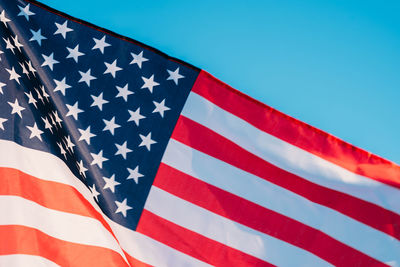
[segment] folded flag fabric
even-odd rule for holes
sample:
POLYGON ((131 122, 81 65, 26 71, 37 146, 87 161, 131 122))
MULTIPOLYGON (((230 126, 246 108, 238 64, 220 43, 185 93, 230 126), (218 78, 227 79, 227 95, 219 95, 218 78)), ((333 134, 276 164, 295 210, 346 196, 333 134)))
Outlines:
POLYGON ((72 17, 32 0, 0 0, 0 266, 289 266, 353 266, 400 265, 400 166, 363 150, 284 114, 237 91, 204 71, 136 41, 72 17))

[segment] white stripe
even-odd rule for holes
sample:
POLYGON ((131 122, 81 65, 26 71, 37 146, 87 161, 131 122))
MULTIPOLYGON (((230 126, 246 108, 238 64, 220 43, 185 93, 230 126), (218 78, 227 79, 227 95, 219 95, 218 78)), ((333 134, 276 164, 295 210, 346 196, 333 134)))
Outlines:
POLYGON ((160 266, 164 266, 163 262, 170 263, 169 266, 203 266, 203 264, 196 259, 184 254, 154 240, 131 230, 125 228, 112 221, 104 214, 93 199, 92 195, 88 188, 74 175, 61 159, 49 153, 44 152, 24 147, 16 143, 5 140, 0 140, 0 167, 6 167, 18 169, 30 175, 44 180, 57 182, 72 186, 100 213, 110 226, 118 240, 122 249, 135 258, 151 265, 160 266))
POLYGON ((0 266, 4 266, 6 267, 10 266, 15 267, 27 267, 25 266, 34 267, 60 267, 59 265, 45 258, 38 256, 33 255, 17 254, 13 254, 11 255, 1 255, 0 258, 0 266))
POLYGON ((178 267, 193 266, 211 266, 207 264, 180 252, 165 245, 142 234, 131 230, 110 221, 110 224, 114 232, 118 237, 121 246, 126 248, 126 252, 137 259, 153 266, 174 266, 178 267))
POLYGON ((37 229, 53 237, 69 242, 101 247, 107 248, 118 252, 122 252, 118 244, 111 234, 104 227, 98 220, 88 217, 59 211, 46 208, 32 201, 17 196, 5 195, 0 195, 0 214, 6 214, 0 218, 0 225, 21 225, 37 229))
POLYGON ((264 234, 220 216, 198 206, 192 204, 182 199, 176 197, 154 186, 153 185, 145 205, 145 209, 167 220, 214 240, 253 256, 278 266, 296 266, 300 262, 306 266, 326 266, 330 264, 308 252, 298 248, 280 240, 264 234))
POLYGON ((400 214, 400 194, 398 189, 392 187, 368 178, 358 175, 286 142, 260 130, 243 120, 220 108, 204 98, 195 93, 191 92, 182 112, 182 115, 189 118, 234 142, 246 150, 283 169, 319 185, 345 193, 375 204, 399 214, 400 214))
POLYGON ((400 261, 400 242, 392 237, 365 225, 342 214, 324 206, 314 203, 290 191, 269 182, 201 152, 191 148, 175 140, 171 139, 163 156, 162 162, 191 176, 255 203, 291 218, 309 226, 322 231, 336 239, 379 260, 386 262, 392 260, 400 261))
POLYGON ((82 182, 77 178, 73 174, 66 164, 59 158, 49 153, 24 147, 11 141, 5 140, 0 140, 0 167, 5 167, 17 169, 32 176, 37 177, 43 180, 59 182, 65 184, 70 185, 78 189, 90 192, 82 182))

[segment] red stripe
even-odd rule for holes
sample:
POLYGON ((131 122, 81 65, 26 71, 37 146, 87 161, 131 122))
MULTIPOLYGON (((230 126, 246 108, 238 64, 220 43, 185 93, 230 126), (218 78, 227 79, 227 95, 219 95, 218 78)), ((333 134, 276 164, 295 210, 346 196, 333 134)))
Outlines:
POLYGON ((358 265, 365 266, 380 265, 380 262, 336 240, 322 232, 268 209, 251 202, 192 177, 165 164, 161 164, 155 179, 154 185, 176 196, 210 211, 249 227, 256 230, 267 234, 306 250, 334 265, 342 265, 354 266, 358 265))
POLYGON ((71 186, 56 182, 42 180, 15 169, 0 167, 0 191, 0 195, 13 195, 22 197, 35 202, 40 205, 50 209, 66 212, 89 217, 96 219, 101 222, 104 227, 112 234, 113 233, 110 227, 99 212, 73 187, 71 186))
POLYGON ((162 218, 146 210, 144 210, 138 225, 137 231, 164 244, 193 257, 199 260, 215 266, 274 266, 270 264, 252 256, 201 235, 177 225, 162 218))
POLYGON ((249 97, 227 85, 204 71, 201 71, 192 89, 192 91, 200 95, 225 110, 246 121, 261 130, 266 132, 291 144, 301 148, 322 158, 353 172, 395 187, 400 188, 400 166, 396 164, 352 145, 327 133, 291 117, 249 97))
POLYGON ((35 255, 43 257, 61 266, 95 266, 99 267, 120 266, 128 266, 121 256, 121 255, 114 251, 107 248, 79 244, 65 241, 52 237, 36 229, 18 225, 2 225, 0 228, 0 255, 20 254, 35 255))
MULTIPOLYGON (((0 195, 10 195, 19 196, 37 203, 47 208, 64 212, 90 217, 98 220, 114 237, 117 240, 108 224, 97 210, 73 187, 68 185, 51 181, 47 181, 39 179, 24 173, 16 169, 0 167, 0 195)), ((125 255, 132 266, 150 266, 137 260, 124 251, 125 255)))
POLYGON ((172 138, 195 149, 227 163, 291 191, 308 199, 316 203, 329 207, 350 217, 396 238, 400 240, 400 216, 392 212, 381 207, 354 197, 313 183, 293 174, 279 168, 267 162, 253 154, 245 150, 231 141, 203 126, 187 118, 181 116, 178 120, 172 136, 172 138))

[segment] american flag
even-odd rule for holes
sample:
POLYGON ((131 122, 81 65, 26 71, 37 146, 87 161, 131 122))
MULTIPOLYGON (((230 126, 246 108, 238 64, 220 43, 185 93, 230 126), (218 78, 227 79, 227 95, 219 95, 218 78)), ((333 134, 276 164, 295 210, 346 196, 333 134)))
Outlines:
POLYGON ((0 0, 0 266, 313 266, 367 266, 400 264, 400 166, 358 148, 269 107, 235 90, 204 71, 138 42, 72 17, 32 0, 0 0))

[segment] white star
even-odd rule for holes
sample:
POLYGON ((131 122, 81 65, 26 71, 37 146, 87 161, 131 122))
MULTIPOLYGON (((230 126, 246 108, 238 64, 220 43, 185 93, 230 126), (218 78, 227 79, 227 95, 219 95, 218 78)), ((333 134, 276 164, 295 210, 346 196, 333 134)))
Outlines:
POLYGON ((69 50, 69 55, 65 58, 73 58, 77 64, 78 62, 78 57, 81 56, 85 55, 85 54, 79 51, 79 45, 80 44, 76 45, 76 47, 72 49, 72 48, 67 47, 68 52, 69 50))
POLYGON ((39 129, 38 128, 36 123, 34 123, 33 127, 27 126, 26 127, 31 131, 30 138, 31 140, 33 137, 37 137, 40 141, 42 141, 41 134, 44 132, 39 129))
POLYGON ((121 126, 115 123, 115 117, 112 118, 112 119, 108 121, 104 119, 103 120, 106 126, 105 127, 103 130, 104 131, 109 130, 112 135, 114 135, 114 130, 117 128, 121 127, 121 126))
POLYGON ((95 40, 95 45, 92 49, 92 50, 97 49, 99 49, 103 55, 104 53, 104 48, 110 46, 111 46, 111 45, 105 42, 106 35, 105 37, 104 35, 102 39, 99 39, 93 38, 94 42, 95 40))
POLYGON ((97 106, 100 110, 101 112, 102 110, 103 103, 104 104, 109 103, 109 101, 103 99, 103 93, 102 93, 98 96, 91 95, 91 96, 93 100, 93 104, 92 102, 91 106, 97 106))
POLYGON ((184 78, 184 76, 180 74, 179 73, 179 66, 175 71, 167 70, 168 74, 169 72, 169 78, 168 76, 167 80, 173 80, 177 86, 178 84, 178 80, 182 78, 184 78))
POLYGON ((44 66, 49 66, 50 69, 53 70, 53 65, 58 63, 60 62, 56 60, 52 57, 54 57, 54 53, 52 53, 48 56, 47 56, 43 54, 42 55, 42 56, 45 60, 41 66, 43 67, 44 66))
POLYGON ((149 78, 142 77, 143 81, 144 81, 144 85, 141 88, 141 89, 148 88, 151 93, 153 92, 153 88, 154 86, 158 86, 160 84, 154 81, 154 75, 153 75, 149 78))
POLYGON ((170 110, 170 108, 166 106, 165 105, 165 99, 163 100, 159 103, 155 101, 153 101, 153 102, 155 106, 155 108, 152 113, 154 113, 158 112, 161 116, 162 117, 164 116, 164 112, 170 110))
POLYGON ((103 177, 104 181, 105 181, 105 185, 104 185, 103 189, 107 189, 108 187, 114 194, 115 190, 115 186, 120 185, 120 183, 116 181, 115 180, 115 176, 114 174, 109 178, 103 177))
POLYGON ((4 130, 4 128, 3 123, 7 121, 8 120, 4 118, 0 118, 0 129, 4 130))
POLYGON ((71 137, 69 135, 65 137, 66 144, 67 148, 71 151, 71 155, 73 152, 73 147, 75 147, 75 144, 71 141, 71 137))
POLYGON ((97 79, 97 78, 91 75, 91 70, 90 67, 86 73, 79 71, 80 75, 81 75, 81 79, 77 82, 85 82, 90 88, 90 84, 91 80, 97 79))
POLYGON ((55 31, 54 35, 59 34, 61 34, 65 40, 67 32, 69 32, 74 31, 70 28, 68 28, 67 23, 68 21, 67 20, 62 24, 55 23, 55 24, 57 28, 56 33, 55 31))
POLYGON ((71 86, 67 84, 66 83, 66 77, 65 77, 60 81, 59 81, 55 79, 52 80, 56 83, 56 86, 53 91, 55 92, 60 91, 61 91, 61 92, 65 97, 65 93, 66 89, 71 88, 71 86))
POLYGON ((30 11, 30 4, 29 4, 24 7, 24 8, 18 5, 18 6, 20 10, 20 13, 19 11, 18 16, 24 16, 29 22, 29 16, 34 15, 36 14, 30 11))
POLYGON ((18 37, 19 36, 15 35, 15 38, 11 37, 13 40, 14 44, 21 53, 21 47, 23 47, 23 45, 18 41, 18 37))
MULTIPOLYGON (((0 55, 4 53, 4 52, 0 50, 0 55)), ((0 56, 0 60, 1 62, 1 58, 0 56)))
POLYGON ((35 76, 35 72, 37 71, 33 68, 31 61, 27 61, 27 65, 30 72, 35 76))
POLYGON ((41 29, 39 29, 39 30, 35 32, 36 31, 30 30, 32 34, 33 35, 29 41, 37 41, 40 46, 41 46, 41 41, 45 39, 47 39, 47 38, 41 35, 41 29))
POLYGON ((41 94, 37 88, 34 88, 38 96, 38 99, 40 99, 44 105, 45 103, 44 99, 45 100, 48 100, 49 95, 44 91, 44 86, 39 87, 42 89, 42 93, 41 94), (42 96, 43 94, 43 98, 42 96))
POLYGON ((57 111, 53 111, 53 115, 56 123, 57 122, 60 126, 61 127, 62 126, 61 122, 62 122, 61 118, 59 116, 57 111))
POLYGON ((125 198, 122 202, 116 201, 115 202, 116 206, 117 204, 117 211, 116 209, 115 213, 122 213, 125 218, 127 214, 127 210, 129 210, 133 208, 127 205, 127 199, 125 198))
POLYGON ((67 159, 66 152, 61 142, 59 144, 57 141, 57 144, 60 150, 60 152, 65 158, 66 159, 67 159))
POLYGON ((14 103, 10 102, 7 103, 11 106, 12 106, 12 109, 11 114, 13 114, 17 113, 20 117, 21 119, 22 117, 21 111, 24 110, 25 110, 25 108, 19 105, 18 100, 17 98, 14 103))
POLYGON ((37 94, 38 99, 41 100, 41 101, 44 105, 44 101, 42 96, 37 88, 34 88, 37 94))
POLYGON ((3 87, 7 84, 0 82, 0 83, 0 93, 3 94, 3 87))
POLYGON ((67 112, 66 116, 73 116, 75 120, 78 120, 78 114, 83 112, 83 110, 79 109, 78 106, 78 100, 73 106, 66 104, 66 105, 68 109, 68 114, 67 112))
POLYGON ((128 64, 137 64, 140 69, 142 66, 142 62, 148 61, 148 59, 143 57, 143 51, 142 51, 138 54, 131 53, 131 54, 133 58, 131 62, 128 64))
POLYGON ((86 174, 85 173, 88 169, 84 167, 83 162, 81 159, 79 163, 78 162, 79 173, 85 178, 86 178, 86 174))
POLYGON ((29 76, 30 72, 28 68, 30 66, 26 67, 25 64, 29 63, 26 61, 24 62, 18 62, 20 65, 22 69, 24 75, 25 74, 29 77, 27 78, 31 78, 29 76))
POLYGON ((146 117, 140 114, 140 108, 139 106, 135 112, 134 112, 130 110, 128 110, 128 111, 130 115, 130 119, 129 117, 128 122, 130 121, 134 121, 138 127, 139 125, 140 118, 141 119, 147 118, 146 117))
POLYGON ((6 17, 5 10, 3 10, 0 15, 0 21, 4 23, 5 27, 7 27, 7 24, 5 24, 11 21, 11 20, 6 17))
POLYGON ((22 69, 23 74, 26 74, 29 78, 28 74, 29 76, 29 73, 24 64, 25 63, 18 62, 22 69))
POLYGON ((14 47, 8 37, 7 39, 5 38, 2 39, 6 42, 6 49, 10 49, 13 54, 14 54, 14 51, 15 47, 14 47))
POLYGON ((67 152, 70 152, 70 150, 67 146, 67 142, 65 138, 61 139, 61 140, 65 148, 66 153, 67 152))
POLYGON ((139 148, 140 147, 145 145, 149 152, 151 148, 151 145, 157 143, 157 142, 151 139, 151 132, 148 132, 150 133, 146 136, 139 134, 139 135, 142 140, 143 141, 139 144, 139 148))
POLYGON ((103 150, 101 150, 98 154, 92 153, 90 153, 93 158, 93 160, 91 164, 92 165, 98 164, 97 165, 100 167, 98 168, 102 168, 103 162, 108 160, 107 158, 103 157, 103 150))
POLYGON ((28 98, 28 104, 32 104, 36 107, 34 108, 37 108, 36 102, 37 104, 37 102, 34 98, 32 94, 32 92, 26 93, 25 91, 25 94, 28 98))
POLYGON ((103 63, 105 64, 107 69, 105 70, 104 74, 110 73, 113 77, 114 78, 115 78, 116 72, 122 70, 122 68, 121 68, 116 65, 117 61, 118 60, 114 60, 111 64, 106 62, 103 63))
POLYGON ((52 113, 48 113, 49 119, 51 124, 55 127, 57 127, 57 125, 54 119, 53 118, 53 114, 52 113))
POLYGON ((95 185, 94 183, 92 187, 89 187, 92 194, 92 197, 96 199, 97 202, 98 200, 98 196, 100 195, 99 191, 98 193, 95 187, 95 185))
POLYGON ((121 145, 115 144, 118 150, 115 154, 116 155, 122 155, 122 156, 125 160, 127 156, 127 153, 132 152, 132 150, 128 148, 127 147, 127 141, 126 141, 121 145))
POLYGON ((127 180, 129 179, 133 179, 137 185, 138 183, 139 178, 145 176, 139 173, 139 166, 135 166, 137 167, 133 170, 129 168, 127 168, 127 169, 129 173, 129 177, 128 175, 127 180))
POLYGON ((128 90, 128 83, 123 87, 116 86, 116 87, 119 92, 116 96, 117 97, 121 97, 127 102, 129 94, 130 95, 134 93, 128 90))
POLYGON ((42 118, 44 117, 41 117, 43 121, 45 124, 45 129, 49 129, 50 132, 53 133, 52 129, 53 127, 50 123, 48 119, 46 117, 42 118))
POLYGON ((49 97, 50 97, 45 90, 45 88, 42 84, 40 87, 40 88, 42 92, 43 97, 47 98, 46 99, 47 101, 49 97))
POLYGON ((90 144, 90 138, 95 137, 96 135, 91 133, 90 130, 90 126, 85 130, 78 129, 81 134, 81 135, 78 141, 82 141, 82 140, 86 141, 89 146, 90 144))

